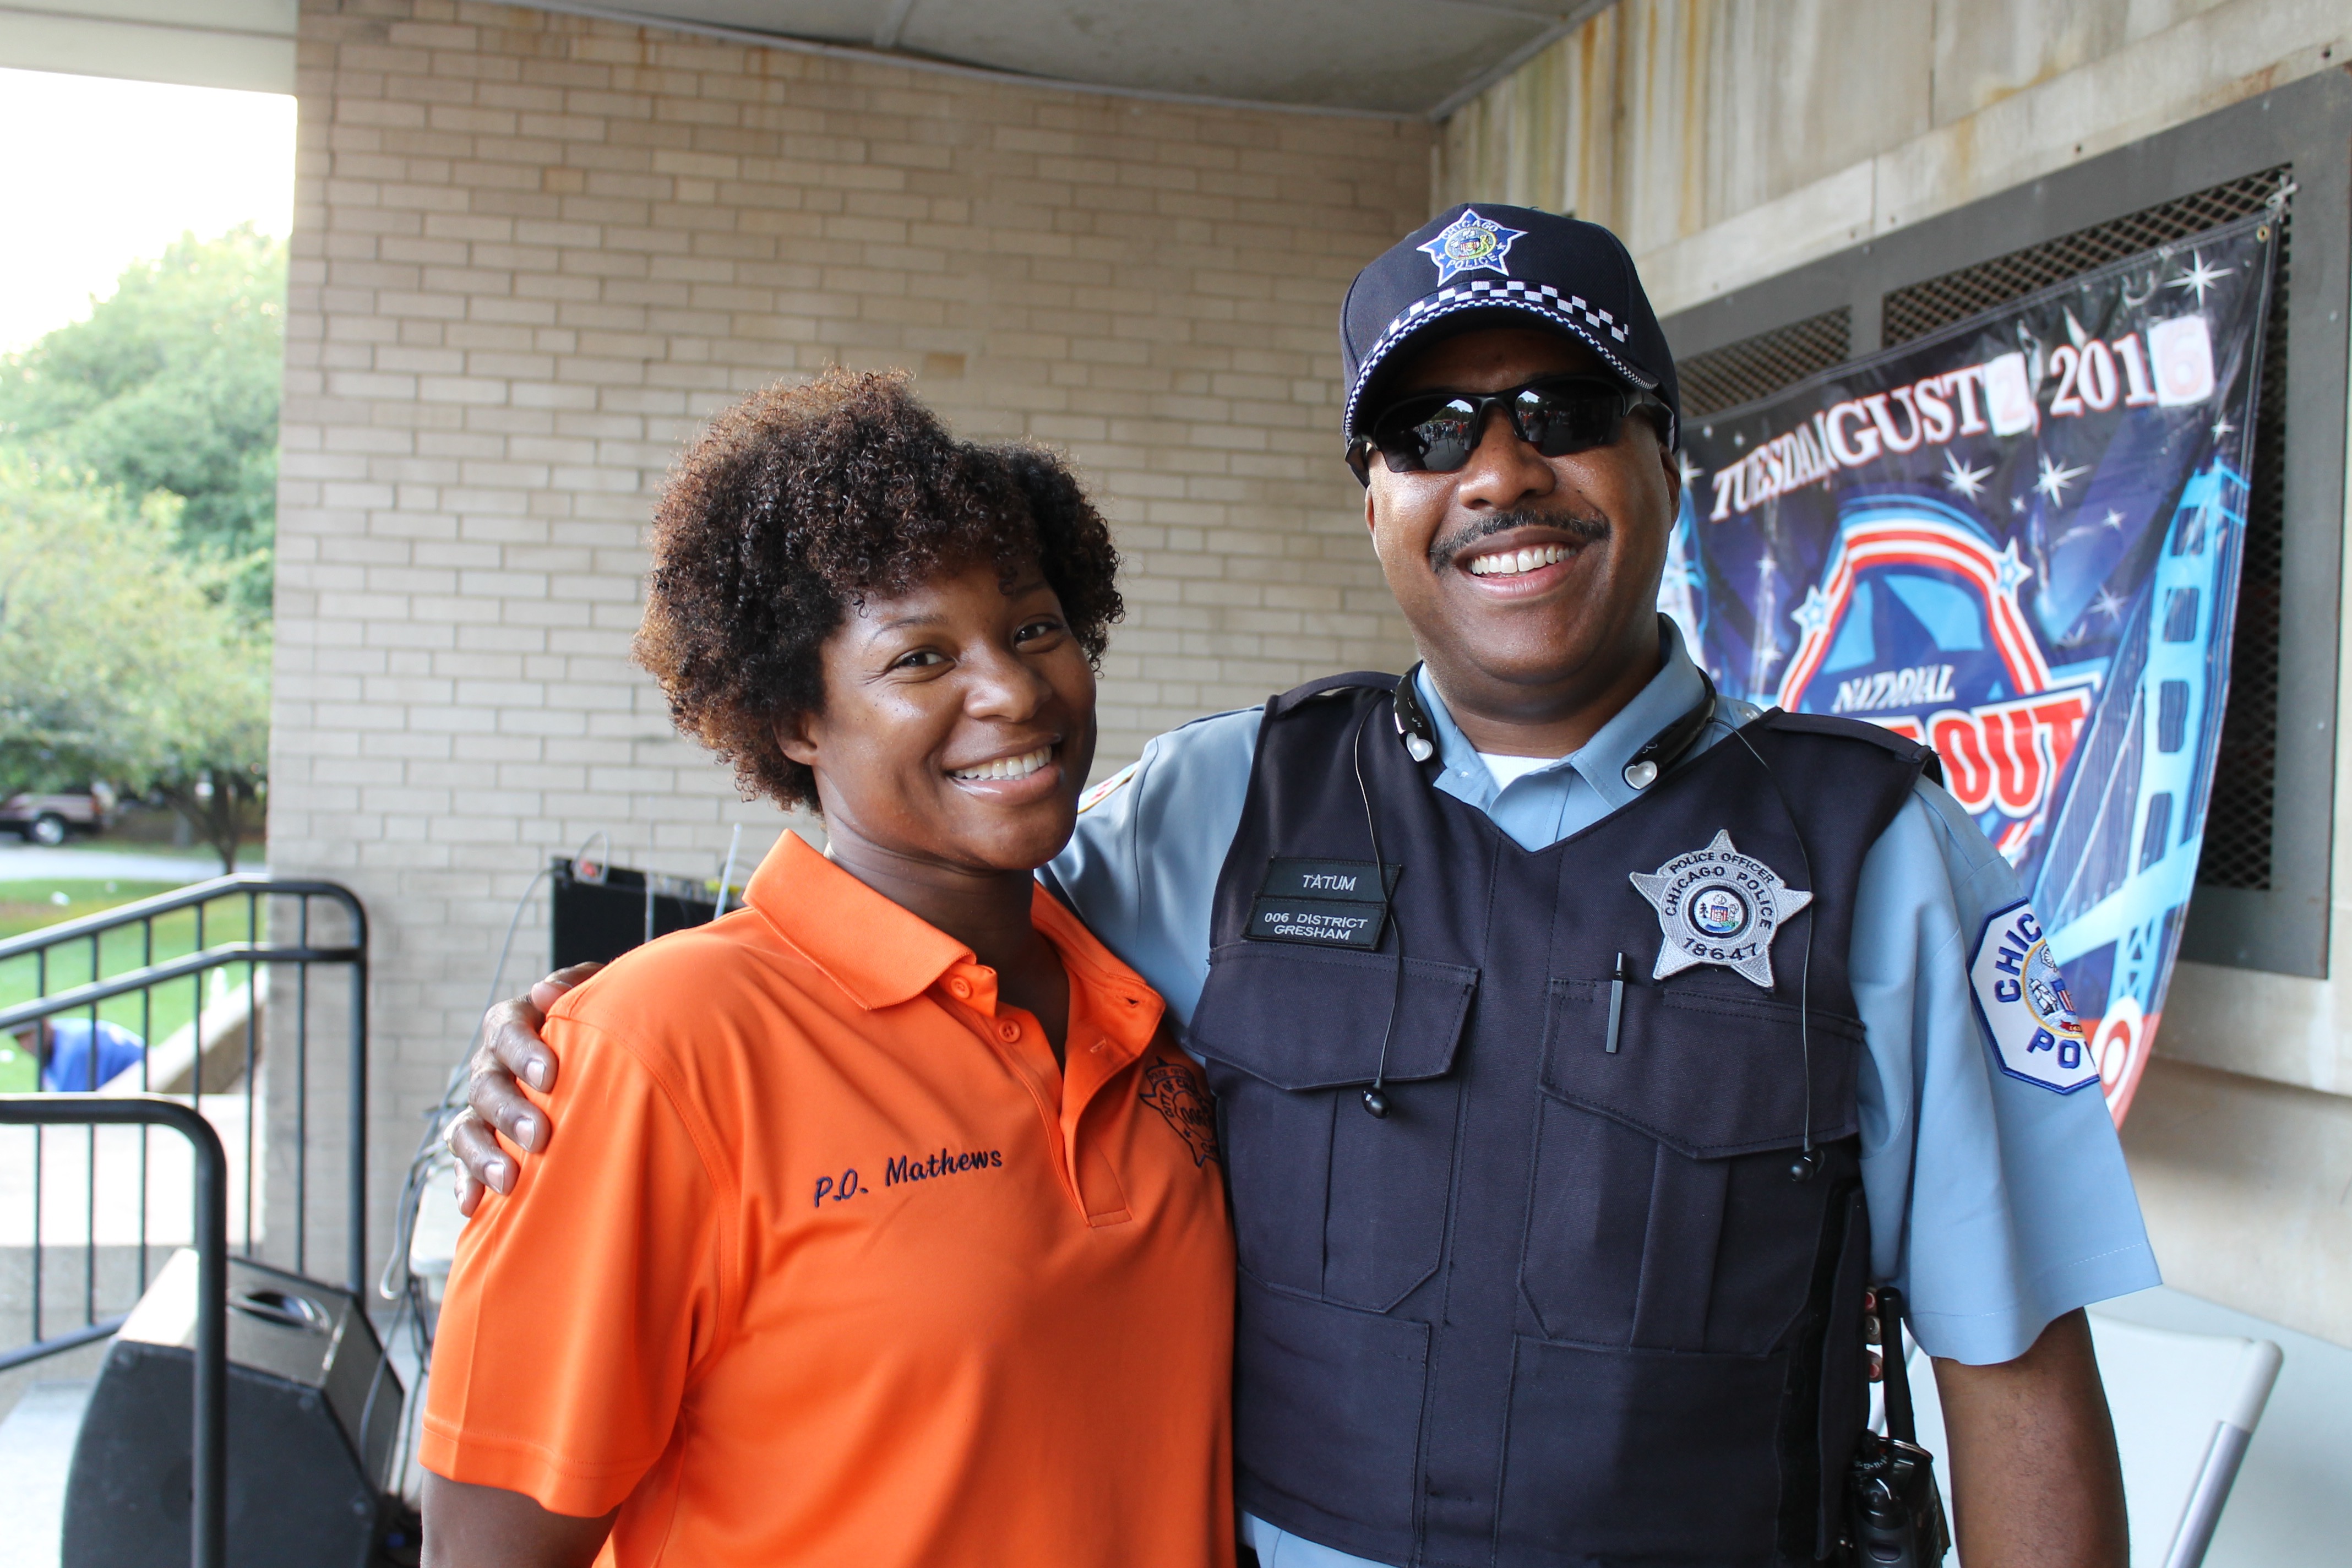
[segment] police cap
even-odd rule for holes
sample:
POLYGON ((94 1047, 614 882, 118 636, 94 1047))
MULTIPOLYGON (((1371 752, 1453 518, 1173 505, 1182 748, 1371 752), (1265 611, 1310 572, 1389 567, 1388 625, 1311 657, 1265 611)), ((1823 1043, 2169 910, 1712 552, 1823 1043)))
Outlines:
POLYGON ((1672 356, 1627 250, 1613 234, 1598 225, 1531 208, 1479 203, 1454 205, 1404 238, 1358 273, 1342 307, 1341 337, 1348 395, 1342 421, 1345 438, 1352 442, 1379 408, 1379 374, 1408 343, 1429 341, 1433 329, 1463 330, 1472 314, 1531 318, 1583 342, 1624 384, 1654 395, 1668 411, 1667 446, 1678 446, 1679 398, 1672 356))

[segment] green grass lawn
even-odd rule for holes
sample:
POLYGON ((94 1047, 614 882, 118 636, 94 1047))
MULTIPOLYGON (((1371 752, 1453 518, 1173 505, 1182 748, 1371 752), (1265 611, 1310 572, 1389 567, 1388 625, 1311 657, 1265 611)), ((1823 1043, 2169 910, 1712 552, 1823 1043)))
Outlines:
MULTIPOLYGON (((173 889, 166 883, 60 879, 0 882, 0 941, 173 889)), ((97 977, 108 977, 196 951, 197 909, 185 909, 155 919, 151 937, 138 925, 106 933, 97 944, 97 977)), ((84 940, 51 952, 45 969, 31 956, 0 960, 0 1006, 11 1006, 92 980, 92 943, 84 940)), ((189 1021, 195 1007, 198 980, 173 982, 148 993, 124 995, 100 1005, 99 1016, 158 1042, 189 1021)), ((215 900, 203 908, 205 944, 248 939, 246 900, 239 897, 215 900)), ((24 1092, 37 1089, 37 1063, 11 1038, 0 1037, 0 1092, 24 1092)), ((246 965, 226 971, 230 986, 246 984, 246 965)))

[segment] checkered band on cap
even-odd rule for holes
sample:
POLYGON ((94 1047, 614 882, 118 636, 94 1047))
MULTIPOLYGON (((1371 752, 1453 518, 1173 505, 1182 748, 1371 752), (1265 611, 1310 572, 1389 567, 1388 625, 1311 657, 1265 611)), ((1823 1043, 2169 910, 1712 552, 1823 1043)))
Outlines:
POLYGON ((1342 430, 1351 442, 1361 435, 1361 425, 1378 414, 1376 382, 1387 362, 1446 318, 1482 311, 1517 313, 1587 345, 1612 379, 1654 397, 1665 409, 1667 440, 1678 442, 1679 396, 1671 352, 1623 243, 1601 226, 1535 208, 1465 202, 1440 214, 1377 257, 1358 274, 1340 310, 1340 343, 1347 378, 1342 430))
MULTIPOLYGON (((1655 391, 1658 379, 1634 365, 1622 351, 1630 333, 1627 324, 1578 295, 1565 294, 1551 285, 1516 279, 1481 279, 1444 289, 1414 301, 1387 325, 1363 356, 1343 411, 1343 429, 1357 434, 1360 402, 1388 354, 1417 331, 1444 317, 1472 310, 1511 309, 1538 316, 1549 325, 1564 328, 1597 353, 1622 379, 1644 391, 1655 391)), ((1669 445, 1675 438, 1670 427, 1669 445)))

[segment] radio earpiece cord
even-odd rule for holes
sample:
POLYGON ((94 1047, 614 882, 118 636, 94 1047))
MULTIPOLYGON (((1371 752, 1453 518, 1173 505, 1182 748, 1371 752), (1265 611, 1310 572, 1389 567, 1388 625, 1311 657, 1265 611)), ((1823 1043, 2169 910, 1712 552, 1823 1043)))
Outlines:
MULTIPOLYGON (((1806 908, 1806 940, 1801 967, 1800 997, 1800 1032, 1803 1119, 1801 1156, 1790 1164, 1789 1174, 1792 1181, 1807 1181, 1819 1172, 1822 1160, 1811 1139, 1811 1089, 1809 1030, 1810 1010, 1810 965, 1815 923, 1811 904, 1806 908)), ((1738 727, 1723 726, 1730 737, 1738 741, 1763 771, 1782 810, 1798 849, 1802 874, 1809 889, 1816 886, 1810 864, 1810 858, 1795 814, 1773 770, 1738 727)))
MULTIPOLYGON (((1391 1108, 1384 1089, 1385 1062, 1401 1002, 1404 958, 1402 926, 1394 909, 1394 892, 1390 887, 1362 765, 1361 739, 1373 708, 1367 706, 1351 738, 1351 759, 1370 841, 1374 870, 1386 910, 1387 920, 1396 934, 1396 956, 1391 997, 1372 1085, 1362 1093, 1361 1101, 1367 1113, 1384 1121, 1391 1108)), ((1434 749, 1424 735, 1404 731, 1403 705, 1395 706, 1401 732, 1406 732, 1408 749, 1417 761, 1424 759, 1434 749), (1423 749, 1413 752, 1412 741, 1420 740, 1423 749)), ((1414 675, 1410 670, 1399 686, 1401 694, 1414 675)), ((1413 719, 1425 727, 1416 709, 1413 719)))

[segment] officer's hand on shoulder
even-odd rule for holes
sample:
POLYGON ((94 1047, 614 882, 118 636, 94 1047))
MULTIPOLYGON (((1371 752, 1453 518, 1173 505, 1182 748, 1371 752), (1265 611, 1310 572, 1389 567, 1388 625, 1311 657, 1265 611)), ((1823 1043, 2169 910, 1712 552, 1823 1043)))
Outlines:
POLYGON ((521 1091, 523 1081, 544 1095, 555 1086, 558 1059, 539 1034, 548 1012, 563 994, 603 967, 591 962, 558 970, 535 984, 526 995, 498 1003, 487 1012, 478 1044, 468 1064, 468 1107, 451 1125, 446 1141, 457 1163, 457 1198, 461 1213, 470 1217, 487 1188, 503 1194, 512 1191, 520 1156, 510 1156, 491 1130, 502 1132, 520 1153, 542 1152, 552 1134, 551 1118, 521 1091))

